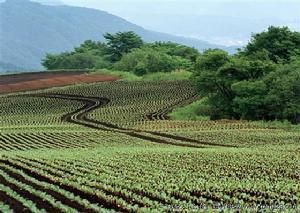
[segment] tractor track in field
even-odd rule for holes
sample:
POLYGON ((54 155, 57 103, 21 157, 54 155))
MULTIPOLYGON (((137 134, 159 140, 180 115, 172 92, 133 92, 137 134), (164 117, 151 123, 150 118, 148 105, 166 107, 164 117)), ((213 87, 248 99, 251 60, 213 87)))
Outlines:
MULTIPOLYGON (((82 102, 85 105, 73 112, 68 113, 62 116, 63 121, 72 123, 99 130, 107 131, 124 134, 132 137, 156 143, 172 145, 184 147, 199 148, 203 148, 206 146, 229 147, 234 147, 232 146, 226 145, 200 141, 193 139, 185 137, 172 135, 172 134, 156 132, 152 131, 146 131, 124 128, 118 126, 107 122, 99 121, 94 119, 88 118, 88 114, 97 109, 106 105, 110 102, 110 99, 103 97, 88 97, 77 95, 62 94, 50 93, 35 94, 34 97, 51 98, 67 100, 82 102)), ((151 116, 151 118, 165 119, 167 114, 176 106, 173 106, 166 108, 157 113, 152 113, 152 115, 158 115, 156 116, 151 116)), ((175 105, 179 107, 180 106, 190 102, 197 97, 194 96, 185 100, 175 105)))

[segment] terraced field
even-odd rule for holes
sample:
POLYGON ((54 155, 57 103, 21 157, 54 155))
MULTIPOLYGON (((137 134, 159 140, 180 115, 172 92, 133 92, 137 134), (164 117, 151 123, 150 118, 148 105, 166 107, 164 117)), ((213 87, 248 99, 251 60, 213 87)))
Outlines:
POLYGON ((130 82, 119 81, 112 82, 78 85, 0 96, 0 211, 7 212, 83 212, 171 212, 175 211, 186 212, 194 211, 198 212, 224 209, 231 211, 285 210, 292 212, 299 210, 300 198, 300 133, 297 128, 279 128, 273 125, 263 125, 259 123, 236 121, 170 121, 167 114, 175 108, 187 104, 199 98, 195 93, 192 85, 187 81, 151 82, 130 82))

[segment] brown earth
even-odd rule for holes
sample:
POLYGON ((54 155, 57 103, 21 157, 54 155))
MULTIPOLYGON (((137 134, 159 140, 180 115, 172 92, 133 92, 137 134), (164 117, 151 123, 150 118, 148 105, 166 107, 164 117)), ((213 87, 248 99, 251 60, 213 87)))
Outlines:
POLYGON ((83 72, 72 72, 68 71, 66 72, 51 72, 29 73, 25 73, 12 75, 8 75, 0 76, 0 94, 27 91, 63 86, 76 84, 81 83, 89 83, 110 81, 114 81, 118 80, 118 77, 110 75, 100 74, 94 74, 90 75, 83 72))

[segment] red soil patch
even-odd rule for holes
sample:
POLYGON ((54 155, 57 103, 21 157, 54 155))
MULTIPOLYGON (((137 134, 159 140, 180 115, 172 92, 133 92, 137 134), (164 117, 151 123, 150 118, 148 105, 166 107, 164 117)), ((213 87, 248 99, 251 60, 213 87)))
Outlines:
POLYGON ((21 74, 0 76, 0 94, 17 92, 35 90, 70 85, 81 83, 91 83, 98 82, 113 81, 118 80, 118 77, 109 75, 101 74, 97 74, 89 75, 82 72, 45 72, 43 73, 27 73, 21 74))

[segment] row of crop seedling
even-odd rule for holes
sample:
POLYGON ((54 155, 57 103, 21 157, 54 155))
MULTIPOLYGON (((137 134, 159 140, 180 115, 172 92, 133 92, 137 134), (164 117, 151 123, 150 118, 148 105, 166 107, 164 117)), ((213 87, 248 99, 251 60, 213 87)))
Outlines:
POLYGON ((40 165, 39 166, 26 163, 26 161, 24 166, 24 160, 18 160, 18 162, 11 161, 16 164, 25 168, 30 168, 31 165, 34 171, 40 174, 44 174, 45 175, 52 180, 54 180, 61 185, 66 185, 81 191, 86 196, 80 195, 91 201, 95 202, 93 204, 98 204, 105 208, 109 208, 125 212, 131 211, 135 210, 139 208, 147 207, 147 198, 144 198, 136 194, 132 194, 124 190, 94 183, 95 182, 86 181, 83 179, 78 182, 79 176, 72 176, 64 177, 64 173, 54 169, 40 165), (138 199, 140 199, 140 203, 138 205, 138 199))
MULTIPOLYGON (((12 166, 9 166, 4 164, 0 164, 0 167, 16 175, 20 176, 27 185, 23 184, 24 185, 19 188, 24 189, 31 189, 33 193, 41 194, 46 197, 51 201, 53 206, 59 208, 65 212, 70 212, 87 211, 88 209, 96 211, 96 212, 101 211, 102 208, 95 204, 93 204, 86 200, 81 198, 77 195, 72 192, 61 188, 59 184, 54 184, 51 180, 49 184, 46 179, 41 181, 39 177, 31 176, 32 174, 22 171, 22 169, 17 169, 12 166), (55 203, 52 203, 53 199, 55 199, 55 203), (64 205, 60 204, 64 202, 64 205)), ((29 200, 34 204, 35 200, 29 200)), ((20 200, 23 202, 25 201, 20 200)))
MULTIPOLYGON (((76 181, 80 180, 79 184, 92 187, 95 189, 98 189, 115 197, 120 197, 129 203, 137 205, 138 208, 146 207, 147 208, 166 208, 166 205, 170 205, 191 206, 188 200, 179 199, 172 195, 172 193, 165 192, 159 191, 153 191, 150 186, 141 188, 134 187, 123 181, 118 181, 113 179, 114 174, 101 170, 100 173, 93 171, 97 168, 91 168, 89 169, 83 168, 84 163, 83 165, 77 165, 73 168, 77 171, 72 170, 72 175, 68 175, 66 179, 76 181), (94 181, 89 181, 92 179, 94 181), (85 177, 88 176, 88 178, 85 177)), ((69 170, 59 169, 65 167, 70 168, 69 165, 65 165, 61 164, 54 166, 59 162, 54 162, 50 165, 44 162, 42 165, 52 168, 56 171, 60 170, 61 174, 63 174, 69 170)), ((132 177, 132 181, 137 181, 138 177, 132 177)))
POLYGON ((55 149, 60 148, 79 148, 92 146, 96 144, 95 142, 82 140, 76 136, 72 138, 66 138, 62 136, 50 136, 46 134, 34 134, 36 133, 26 134, 21 133, 19 134, 0 134, 0 150, 8 151, 17 150, 27 150, 47 148, 51 148, 55 149))

